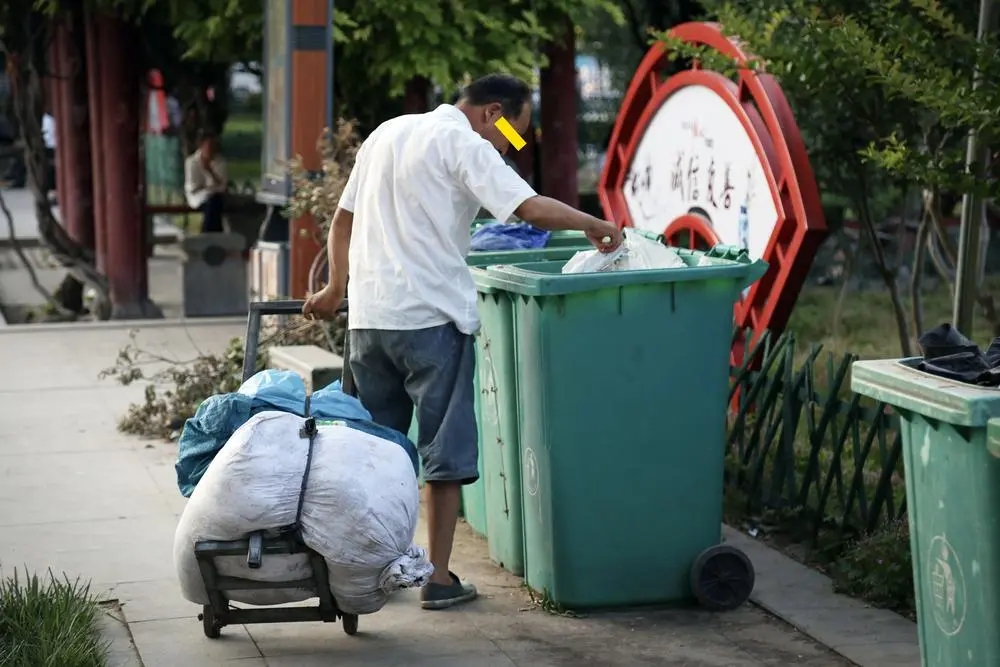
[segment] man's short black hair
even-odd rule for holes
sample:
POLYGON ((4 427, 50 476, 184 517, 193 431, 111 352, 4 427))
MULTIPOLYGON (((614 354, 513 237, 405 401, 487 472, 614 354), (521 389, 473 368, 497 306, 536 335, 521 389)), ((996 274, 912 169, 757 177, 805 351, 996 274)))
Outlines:
POLYGON ((531 90, 528 84, 518 78, 508 74, 490 74, 474 81, 463 90, 461 98, 476 106, 483 106, 499 102, 504 116, 511 119, 518 118, 531 98, 531 90))

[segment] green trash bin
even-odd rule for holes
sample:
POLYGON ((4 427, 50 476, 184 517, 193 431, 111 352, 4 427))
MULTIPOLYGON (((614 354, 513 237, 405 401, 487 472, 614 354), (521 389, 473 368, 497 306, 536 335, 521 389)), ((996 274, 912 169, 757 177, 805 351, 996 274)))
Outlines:
POLYGON ((560 262, 491 267, 476 276, 478 283, 511 295, 512 328, 526 584, 567 609, 679 602, 694 597, 710 608, 729 609, 744 603, 753 589, 753 569, 743 553, 721 544, 724 449, 729 382, 729 351, 733 333, 733 305, 743 289, 762 275, 767 266, 730 247, 716 247, 704 266, 697 266, 705 253, 679 250, 688 267, 658 270, 562 275, 560 262))
MULTIPOLYGON (((472 252, 467 258, 467 264, 471 267, 482 267, 490 264, 532 262, 551 260, 567 260, 579 251, 592 248, 583 233, 572 231, 553 232, 547 247, 539 249, 472 252)), ((462 513, 466 521, 473 531, 482 536, 488 536, 486 468, 483 453, 489 446, 484 444, 480 405, 481 397, 478 370, 474 380, 475 411, 477 422, 480 426, 478 471, 480 478, 476 483, 464 486, 462 492, 462 513)), ((418 428, 415 416, 408 435, 413 442, 417 442, 418 428)), ((478 220, 473 223, 473 228, 486 223, 494 220, 478 220)), ((480 345, 477 343, 477 361, 481 354, 480 345)), ((521 521, 518 517, 518 528, 521 521)))
POLYGON ((472 272, 477 284, 479 314, 483 325, 477 340, 477 393, 480 399, 478 416, 480 455, 486 500, 485 508, 489 554, 492 561, 519 577, 524 575, 524 566, 520 460, 518 433, 513 313, 513 305, 508 293, 491 288, 485 268, 473 268, 472 272))
POLYGON ((1000 390, 961 383, 917 370, 920 359, 856 361, 852 369, 852 390, 892 406, 900 416, 906 486, 906 497, 922 663, 927 667, 943 665, 1000 665, 1000 637, 995 630, 1000 622, 1000 410, 1000 390))
MULTIPOLYGON (((479 455, 478 465, 480 478, 475 484, 463 486, 462 511, 467 523, 478 534, 489 538, 488 509, 496 503, 495 475, 496 469, 489 471, 486 453, 494 446, 495 438, 488 428, 484 428, 481 405, 483 397, 480 382, 479 361, 482 357, 481 338, 477 338, 477 372, 474 380, 475 412, 479 429, 479 455)), ((540 249, 472 252, 467 258, 467 264, 471 267, 483 267, 491 264, 531 262, 554 260, 566 261, 578 251, 588 249, 592 247, 581 232, 555 232, 550 239, 550 245, 540 249), (557 246, 551 245, 554 240, 557 246)))

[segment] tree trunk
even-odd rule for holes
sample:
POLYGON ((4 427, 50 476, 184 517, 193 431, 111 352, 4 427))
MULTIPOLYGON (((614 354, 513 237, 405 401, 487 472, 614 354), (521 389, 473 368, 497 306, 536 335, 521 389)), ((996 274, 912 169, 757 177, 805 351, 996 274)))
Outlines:
MULTIPOLYGON (((46 70, 48 26, 47 19, 35 12, 26 4, 21 4, 20 11, 11 8, 8 28, 3 45, 8 60, 12 86, 12 100, 25 148, 25 161, 31 189, 34 196, 39 240, 55 259, 68 269, 75 279, 93 287, 100 301, 107 294, 106 280, 95 267, 93 253, 76 242, 55 218, 47 196, 48 166, 49 161, 42 134, 40 122, 45 104, 43 74, 46 70)), ((65 311, 59 303, 46 295, 56 310, 65 311)))
POLYGON ((136 319, 162 316, 148 298, 148 272, 145 239, 145 223, 142 213, 139 171, 140 165, 140 72, 135 61, 128 56, 137 51, 137 33, 135 27, 113 15, 96 16, 97 32, 100 37, 98 63, 103 80, 100 117, 102 143, 94 148, 104 153, 104 201, 107 235, 107 266, 105 272, 109 281, 113 319, 136 319))
POLYGON ((568 17, 562 20, 561 27, 554 30, 554 39, 544 47, 549 64, 541 70, 540 85, 541 139, 541 189, 544 194, 575 207, 579 205, 578 175, 577 78, 575 64, 575 35, 574 26, 568 17))
POLYGON ((930 232, 930 214, 929 210, 932 205, 935 196, 933 192, 926 192, 925 197, 925 211, 922 216, 916 235, 910 283, 910 296, 914 331, 919 336, 924 330, 924 323, 922 301, 922 282, 925 265, 925 258, 927 242, 930 232))
POLYGON ((403 107, 404 114, 416 114, 428 112, 428 100, 430 88, 430 81, 425 77, 417 75, 413 77, 407 82, 404 94, 403 107))
POLYGON ((868 203, 866 194, 862 193, 858 200, 859 220, 871 247, 877 270, 888 288, 902 353, 906 357, 912 356, 913 346, 908 324, 906 312, 895 275, 889 268, 874 225, 868 203))
POLYGON ((846 240, 846 244, 843 248, 845 256, 844 265, 842 275, 842 283, 834 309, 833 322, 833 333, 835 337, 839 335, 841 324, 843 308, 850 286, 850 282, 853 276, 854 270, 857 265, 862 246, 861 240, 856 244, 852 244, 850 238, 846 233, 842 233, 841 238, 846 240))
MULTIPOLYGON (((83 6, 75 6, 57 23, 52 46, 52 85, 54 93, 54 114, 58 138, 56 154, 58 161, 57 176, 60 211, 63 225, 73 240, 92 255, 95 250, 93 198, 87 81, 83 6)), ((84 311, 83 284, 69 273, 54 295, 64 307, 78 314, 84 311)))
POLYGON ((536 152, 535 129, 534 124, 531 124, 528 129, 524 137, 526 144, 520 151, 509 151, 508 155, 517 167, 518 173, 531 185, 537 190, 539 186, 535 170, 535 156, 536 152))

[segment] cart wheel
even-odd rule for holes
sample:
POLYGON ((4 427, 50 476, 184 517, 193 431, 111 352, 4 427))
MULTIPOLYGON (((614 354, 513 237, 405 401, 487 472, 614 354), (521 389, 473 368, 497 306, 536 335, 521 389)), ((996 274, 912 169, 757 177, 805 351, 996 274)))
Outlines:
POLYGON ((357 633, 359 621, 358 616, 354 614, 342 614, 342 624, 344 632, 351 637, 357 633))
POLYGON ((732 546, 722 544, 708 548, 697 557, 690 572, 690 584, 695 597, 704 608, 714 611, 731 611, 743 605, 749 598, 754 589, 755 575, 752 564, 745 554, 732 546))
POLYGON ((222 625, 217 621, 213 610, 210 605, 204 605, 202 613, 198 615, 199 619, 203 622, 203 630, 206 637, 212 639, 218 639, 221 635, 221 629, 222 625))

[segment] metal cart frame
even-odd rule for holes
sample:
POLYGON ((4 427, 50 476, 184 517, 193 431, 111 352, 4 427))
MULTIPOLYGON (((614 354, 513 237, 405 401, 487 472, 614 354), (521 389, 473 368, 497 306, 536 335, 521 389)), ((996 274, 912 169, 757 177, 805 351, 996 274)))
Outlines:
MULTIPOLYGON (((210 601, 199 615, 206 638, 220 638, 222 628, 228 625, 311 621, 334 622, 341 619, 344 632, 352 636, 358 631, 358 616, 341 612, 330 590, 327 567, 324 558, 304 544, 297 534, 267 536, 264 531, 255 531, 245 539, 230 541, 201 541, 195 544, 195 555, 210 601), (221 576, 215 565, 215 557, 246 555, 248 568, 260 569, 264 556, 308 554, 313 574, 311 578, 276 582, 261 582, 238 577, 221 576), (263 590, 300 589, 312 590, 320 600, 316 607, 268 607, 249 609, 231 607, 226 592, 240 590, 263 590)), ((262 315, 288 316, 301 313, 304 302, 299 299, 249 303, 244 360, 242 374, 243 382, 255 373, 262 315)), ((342 375, 343 391, 353 395, 353 378, 348 368, 346 342, 342 375)), ((338 312, 347 312, 346 300, 338 312)))

